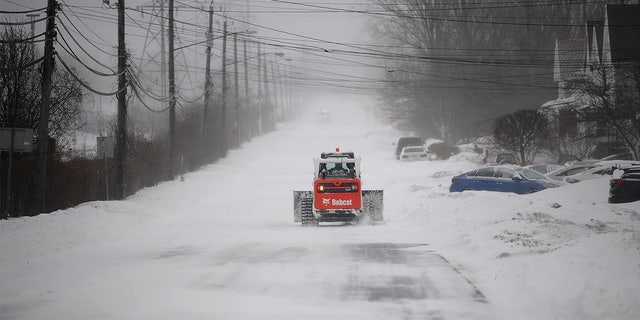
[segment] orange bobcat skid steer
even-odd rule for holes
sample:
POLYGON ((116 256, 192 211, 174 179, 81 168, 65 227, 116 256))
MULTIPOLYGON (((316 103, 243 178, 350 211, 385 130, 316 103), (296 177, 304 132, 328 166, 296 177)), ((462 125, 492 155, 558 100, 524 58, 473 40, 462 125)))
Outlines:
POLYGON ((304 225, 316 225, 320 222, 355 222, 366 221, 370 223, 383 220, 383 190, 362 190, 362 184, 360 174, 360 158, 355 158, 354 152, 340 152, 338 148, 334 153, 322 153, 320 158, 314 159, 314 172, 313 191, 294 191, 294 222, 300 222, 304 225))

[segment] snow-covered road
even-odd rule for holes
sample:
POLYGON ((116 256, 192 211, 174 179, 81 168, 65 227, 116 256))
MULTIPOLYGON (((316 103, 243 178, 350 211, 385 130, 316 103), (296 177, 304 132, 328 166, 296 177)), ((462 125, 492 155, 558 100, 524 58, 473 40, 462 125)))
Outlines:
POLYGON ((450 176, 477 166, 470 153, 452 160, 423 163, 397 163, 392 152, 399 133, 378 123, 359 109, 345 109, 328 124, 301 121, 281 126, 278 131, 253 140, 221 161, 186 175, 186 181, 167 182, 141 191, 124 202, 92 202, 48 215, 0 221, 0 320, 37 319, 471 319, 636 318, 640 313, 636 302, 640 292, 640 215, 635 205, 612 206, 591 197, 607 190, 595 181, 583 186, 525 196, 477 192, 448 194, 450 176), (293 190, 309 189, 312 181, 312 158, 337 147, 356 152, 362 159, 363 182, 366 189, 385 189, 385 223, 372 226, 333 225, 307 229, 293 223, 293 190))

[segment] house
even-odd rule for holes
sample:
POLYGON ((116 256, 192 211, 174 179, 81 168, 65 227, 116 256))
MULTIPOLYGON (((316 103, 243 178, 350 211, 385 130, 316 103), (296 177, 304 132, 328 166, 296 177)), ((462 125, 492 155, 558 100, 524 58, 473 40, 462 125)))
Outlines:
POLYGON ((554 82, 558 83, 558 100, 566 100, 571 98, 573 94, 572 89, 568 82, 579 74, 584 73, 586 63, 585 54, 587 41, 584 39, 568 39, 566 40, 556 40, 554 55, 554 82))
POLYGON ((588 68, 587 57, 590 43, 585 39, 566 39, 564 40, 556 40, 554 54, 554 80, 557 84, 558 90, 558 98, 547 102, 541 106, 541 110, 550 118, 552 126, 554 126, 563 145, 559 147, 559 154, 570 153, 582 158, 590 151, 585 148, 578 148, 568 145, 571 143, 564 143, 564 141, 572 141, 583 135, 584 132, 590 129, 579 123, 577 110, 583 109, 587 106, 574 91, 571 85, 571 80, 585 75, 588 68))
MULTIPOLYGON (((593 150, 581 150, 586 153, 578 156, 586 156, 601 157, 619 151, 620 142, 616 138, 612 128, 596 118, 591 121, 578 121, 577 111, 585 111, 586 108, 590 108, 589 101, 575 92, 571 85, 571 80, 583 77, 593 77, 603 76, 597 71, 600 66, 607 66, 613 71, 606 74, 607 80, 610 84, 626 80, 622 77, 624 69, 634 64, 640 64, 640 5, 607 5, 604 20, 589 20, 585 22, 585 39, 576 39, 556 40, 554 63, 554 80, 558 86, 558 98, 542 105, 541 109, 553 118, 558 130, 559 138, 584 138, 590 140, 587 144, 593 150)), ((621 100, 616 96, 615 103, 621 100)))

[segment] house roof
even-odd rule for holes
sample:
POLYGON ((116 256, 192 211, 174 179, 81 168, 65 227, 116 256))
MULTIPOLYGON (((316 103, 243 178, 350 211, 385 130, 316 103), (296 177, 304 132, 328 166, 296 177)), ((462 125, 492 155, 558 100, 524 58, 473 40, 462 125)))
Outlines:
POLYGON ((611 52, 611 62, 616 63, 635 61, 640 61, 640 5, 607 5, 607 24, 610 48, 611 52))
POLYGON ((589 107, 583 100, 575 96, 571 96, 567 98, 561 98, 545 102, 540 108, 546 112, 557 112, 564 109, 583 109, 589 107))
POLYGON ((556 52, 554 72, 554 77, 556 81, 572 78, 583 70, 585 62, 585 50, 587 43, 585 39, 567 39, 565 40, 557 40, 556 45, 556 52))
POLYGON ((549 110, 556 110, 562 109, 566 107, 571 107, 575 105, 576 103, 576 98, 572 96, 571 97, 562 99, 557 99, 548 101, 541 106, 542 109, 549 110))

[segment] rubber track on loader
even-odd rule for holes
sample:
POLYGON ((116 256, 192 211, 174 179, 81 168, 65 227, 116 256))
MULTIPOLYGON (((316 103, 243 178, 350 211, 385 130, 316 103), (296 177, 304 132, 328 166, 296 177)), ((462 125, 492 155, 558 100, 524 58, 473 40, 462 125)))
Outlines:
POLYGON ((303 226, 316 226, 318 225, 318 221, 313 214, 312 210, 313 202, 313 198, 301 198, 301 221, 303 226))
POLYGON ((375 221, 383 221, 384 202, 383 199, 383 190, 363 190, 363 212, 371 217, 375 221))

